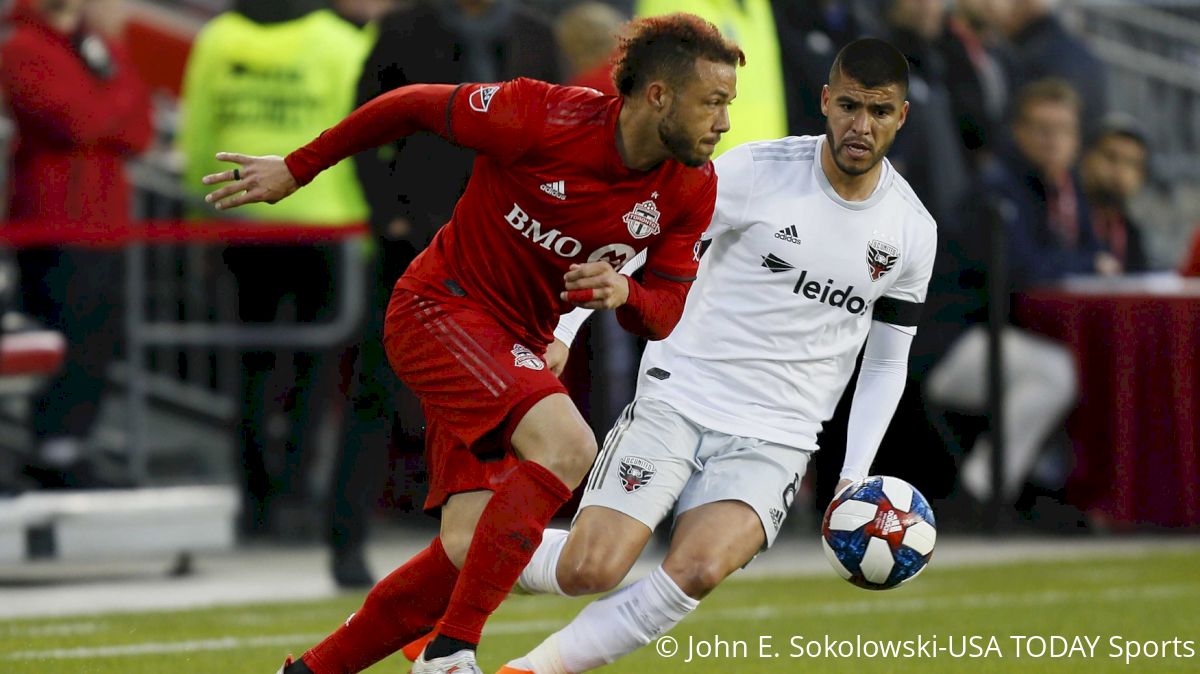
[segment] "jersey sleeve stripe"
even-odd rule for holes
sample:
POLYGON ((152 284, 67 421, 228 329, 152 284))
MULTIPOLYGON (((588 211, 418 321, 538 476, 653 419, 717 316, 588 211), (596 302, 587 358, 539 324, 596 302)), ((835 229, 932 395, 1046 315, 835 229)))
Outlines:
POLYGON ((452 143, 458 144, 452 126, 452 113, 454 104, 459 91, 467 84, 461 83, 455 87, 450 96, 446 106, 445 115, 446 138, 452 143))
POLYGON ((911 302, 888 297, 881 297, 876 302, 873 309, 873 320, 875 320, 893 325, 907 327, 917 327, 923 307, 923 303, 911 302))

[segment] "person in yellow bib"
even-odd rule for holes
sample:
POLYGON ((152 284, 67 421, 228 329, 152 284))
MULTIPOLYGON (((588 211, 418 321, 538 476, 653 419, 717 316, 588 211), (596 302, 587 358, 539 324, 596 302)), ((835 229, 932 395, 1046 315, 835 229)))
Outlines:
MULTIPOLYGON (((354 107, 357 84, 372 35, 328 10, 317 0, 236 0, 231 11, 218 15, 200 31, 188 60, 182 98, 183 116, 178 143, 186 164, 185 185, 194 190, 201 185, 201 176, 221 169, 214 155, 233 146, 258 154, 280 154, 307 141, 348 114, 354 107)), ((238 456, 244 482, 243 534, 288 534, 316 528, 315 498, 303 492, 310 454, 301 445, 318 434, 305 432, 327 406, 319 392, 333 389, 319 383, 332 378, 330 353, 279 354, 260 351, 243 353, 242 407, 238 456), (267 393, 267 382, 277 363, 295 374, 288 391, 267 393), (267 420, 284 413, 291 417, 283 438, 269 436, 267 420), (267 409, 269 400, 284 400, 283 409, 267 409), (285 358, 293 361, 294 369, 283 364, 285 358)), ((330 246, 274 245, 266 246, 233 246, 224 251, 224 260, 238 282, 239 319, 248 322, 275 321, 283 298, 293 301, 295 322, 324 320, 333 305, 338 279, 330 246)), ((344 162, 323 173, 298 197, 275 206, 254 205, 238 213, 244 219, 336 228, 365 221, 369 212, 352 162, 344 162)), ((210 210, 202 217, 216 217, 210 210)))

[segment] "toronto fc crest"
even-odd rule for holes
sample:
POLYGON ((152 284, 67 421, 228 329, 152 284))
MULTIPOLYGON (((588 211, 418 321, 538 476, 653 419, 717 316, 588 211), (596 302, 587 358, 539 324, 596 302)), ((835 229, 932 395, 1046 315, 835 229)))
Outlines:
POLYGON ((899 257, 899 252, 896 247, 876 239, 868 242, 867 255, 868 270, 872 281, 877 281, 893 269, 899 257))
POLYGON ((544 362, 536 355, 526 347, 515 343, 511 350, 511 352, 514 357, 514 365, 518 367, 522 367, 534 370, 543 370, 545 366, 544 362))
POLYGON ((661 233, 659 223, 661 214, 652 198, 657 197, 657 191, 651 199, 637 203, 622 219, 627 226, 630 233, 635 239, 641 239, 661 233))
POLYGON ((619 474, 624 489, 628 494, 638 491, 652 480, 657 471, 654 464, 644 459, 637 457, 626 457, 621 459, 619 466, 619 474))

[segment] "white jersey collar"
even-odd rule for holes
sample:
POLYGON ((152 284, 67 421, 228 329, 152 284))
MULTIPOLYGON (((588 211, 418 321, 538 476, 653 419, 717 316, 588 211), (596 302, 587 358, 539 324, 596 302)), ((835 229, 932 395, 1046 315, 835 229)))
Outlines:
POLYGON ((852 210, 866 210, 878 204, 886 195, 892 180, 893 169, 886 157, 882 160, 883 166, 876 187, 867 199, 860 201, 848 201, 838 195, 825 173, 822 166, 823 146, 827 140, 823 133, 817 137, 816 152, 813 163, 813 169, 816 180, 822 190, 831 200, 845 208, 852 210))

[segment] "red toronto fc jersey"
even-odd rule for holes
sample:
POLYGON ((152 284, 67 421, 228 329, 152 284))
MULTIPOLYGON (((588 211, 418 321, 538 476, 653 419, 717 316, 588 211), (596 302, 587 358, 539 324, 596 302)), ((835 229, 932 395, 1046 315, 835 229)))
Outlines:
POLYGON ((472 176, 449 221, 398 282, 397 287, 450 301, 477 303, 538 354, 551 341, 558 316, 574 306, 559 299, 565 273, 574 262, 606 261, 618 268, 643 249, 649 249, 646 271, 669 279, 692 280, 698 264, 697 243, 713 214, 717 181, 711 162, 694 169, 670 159, 645 172, 625 167, 616 148, 616 124, 623 100, 590 89, 557 86, 525 78, 498 84, 468 84, 457 88, 446 107, 444 136, 458 144, 478 151, 472 176))

